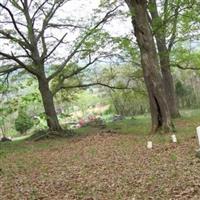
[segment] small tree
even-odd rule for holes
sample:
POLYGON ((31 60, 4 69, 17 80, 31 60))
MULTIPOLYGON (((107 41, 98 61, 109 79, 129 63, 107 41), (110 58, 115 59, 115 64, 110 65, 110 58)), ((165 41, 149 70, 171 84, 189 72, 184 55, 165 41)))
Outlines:
MULTIPOLYGON (((88 68, 103 56, 102 45, 95 45, 99 48, 94 48, 94 43, 91 44, 92 36, 100 31, 105 23, 114 15, 117 8, 110 9, 100 20, 98 16, 91 19, 91 23, 85 23, 79 19, 80 23, 74 20, 73 16, 64 10, 71 1, 57 0, 44 0, 40 1, 16 0, 8 0, 6 5, 1 3, 0 4, 1 13, 0 18, 0 38, 1 42, 0 51, 0 76, 5 76, 7 80, 10 73, 15 72, 17 75, 20 70, 26 72, 37 80, 39 88, 48 126, 52 134, 55 131, 61 131, 62 129, 59 123, 54 102, 53 94, 50 87, 50 83, 57 79, 60 74, 63 74, 63 79, 68 79, 79 74, 88 68), (70 63, 79 63, 79 61, 86 64, 72 71, 70 74, 65 75, 64 72, 68 67, 70 63), (71 35, 76 36, 72 39, 71 35), (63 14, 58 15, 58 12, 63 14)), ((59 83, 59 88, 55 87, 58 91, 63 88, 59 83)))
POLYGON ((33 122, 27 114, 23 109, 21 109, 18 114, 18 116, 16 120, 15 121, 15 129, 22 134, 26 133, 26 131, 33 127, 33 122))

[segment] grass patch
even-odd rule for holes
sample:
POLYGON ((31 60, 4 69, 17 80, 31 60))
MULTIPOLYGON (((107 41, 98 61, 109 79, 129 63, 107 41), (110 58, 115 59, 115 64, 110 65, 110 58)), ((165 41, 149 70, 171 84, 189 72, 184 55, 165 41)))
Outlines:
MULTIPOLYGON (((0 143, 0 191, 2 200, 13 199, 53 199, 131 199, 177 199, 177 196, 184 194, 187 199, 198 199, 200 192, 198 189, 200 184, 199 170, 200 164, 199 159, 195 158, 194 151, 196 147, 196 141, 190 138, 194 136, 196 127, 199 123, 200 117, 195 111, 185 113, 184 117, 174 120, 177 128, 178 145, 171 144, 171 137, 169 134, 163 135, 157 134, 152 138, 153 144, 153 149, 149 151, 146 147, 146 142, 149 137, 148 133, 150 126, 150 118, 147 116, 138 116, 133 119, 127 119, 116 122, 111 122, 107 124, 107 129, 113 129, 122 134, 99 134, 89 137, 84 137, 77 140, 73 138, 59 138, 43 140, 36 142, 25 140, 24 139, 6 143, 0 143), (197 188, 194 191, 187 188, 197 188)), ((85 136, 89 134, 93 134, 101 130, 88 126, 77 130, 76 136, 85 136)))
POLYGON ((143 135, 143 136, 148 134, 150 125, 150 121, 149 117, 143 117, 139 116, 133 119, 125 119, 120 121, 112 122, 108 123, 107 126, 108 129, 112 129, 115 130, 120 133, 125 134, 130 134, 139 135, 137 136, 143 135))
MULTIPOLYGON (((133 119, 129 118, 119 121, 111 122, 107 123, 106 129, 113 130, 121 134, 130 134, 139 137, 137 140, 138 143, 143 142, 149 139, 149 135, 148 135, 151 124, 150 115, 145 116, 137 116, 133 119)), ((24 136, 16 138, 15 141, 11 142, 0 143, 0 157, 10 153, 16 152, 21 153, 29 151, 33 151, 39 149, 49 148, 56 145, 66 141, 66 139, 60 138, 53 140, 48 139, 44 141, 35 142, 31 142, 39 133, 40 135, 42 131, 34 133, 36 134, 27 139, 28 136, 24 136)), ((195 137, 196 135, 196 128, 200 123, 200 110, 183 110, 181 113, 182 117, 174 120, 176 127, 177 132, 176 133, 178 141, 179 142, 188 138, 195 137)), ((88 126, 77 129, 74 134, 71 135, 74 137, 79 137, 95 134, 101 131, 98 128, 88 126)), ((157 134, 151 139, 156 143, 163 143, 170 142, 172 138, 168 135, 163 135, 157 134)), ((43 130, 42 133, 46 133, 43 130)))

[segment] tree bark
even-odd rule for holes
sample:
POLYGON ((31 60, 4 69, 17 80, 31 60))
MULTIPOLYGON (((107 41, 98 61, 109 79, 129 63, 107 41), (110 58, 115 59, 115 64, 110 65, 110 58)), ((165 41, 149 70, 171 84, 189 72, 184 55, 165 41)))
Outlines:
POLYGON ((171 118, 166 96, 162 79, 161 75, 159 71, 159 63, 158 59, 154 40, 152 32, 149 23, 147 13, 147 4, 146 0, 125 0, 129 7, 130 11, 132 15, 132 22, 134 29, 134 33, 136 37, 138 45, 140 49, 141 57, 141 63, 143 71, 144 80, 147 88, 149 99, 150 108, 152 121, 152 126, 151 133, 154 133, 161 129, 165 132, 169 132, 172 128, 171 118))
POLYGON ((47 124, 50 130, 53 131, 61 131, 62 129, 59 123, 57 116, 53 99, 53 96, 51 91, 49 87, 49 83, 47 79, 45 78, 40 78, 42 77, 38 78, 39 86, 39 90, 41 94, 45 112, 46 116, 47 124))
POLYGON ((170 62, 169 53, 166 47, 166 45, 165 41, 161 40, 158 38, 156 38, 157 42, 158 50, 160 59, 160 63, 163 80, 166 96, 170 112, 172 118, 180 117, 180 114, 178 110, 177 101, 175 92, 174 83, 170 68, 170 62))
POLYGON ((169 51, 166 44, 166 33, 165 20, 167 19, 162 20, 158 13, 156 0, 152 0, 150 1, 154 9, 150 9, 150 11, 152 19, 152 26, 156 25, 157 26, 152 29, 156 31, 154 33, 157 45, 160 63, 164 86, 167 100, 170 112, 172 118, 180 117, 180 113, 179 113, 175 90, 173 78, 170 68, 170 62, 169 51), (153 23, 158 21, 160 21, 160 23, 161 27, 158 27, 158 24, 153 23))

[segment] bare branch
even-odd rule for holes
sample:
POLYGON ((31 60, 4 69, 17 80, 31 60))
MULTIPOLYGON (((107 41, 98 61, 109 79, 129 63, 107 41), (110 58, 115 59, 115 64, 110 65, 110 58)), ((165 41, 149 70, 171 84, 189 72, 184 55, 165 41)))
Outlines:
POLYGON ((35 75, 38 75, 38 71, 37 73, 36 69, 34 69, 30 66, 26 65, 16 56, 12 54, 12 55, 2 52, 0 52, 0 55, 10 60, 12 60, 16 62, 20 67, 20 68, 24 68, 25 69, 29 72, 35 75))
MULTIPOLYGON (((6 6, 8 2, 8 0, 5 0, 4 2, 4 6, 6 6)), ((3 9, 4 8, 0 9, 0 15, 1 13, 1 12, 3 9)))
POLYGON ((178 4, 174 12, 174 19, 173 23, 171 36, 169 40, 168 51, 172 51, 171 50, 174 44, 175 38, 176 40, 177 25, 178 21, 179 11, 180 5, 178 4))
MULTIPOLYGON (((47 28, 50 21, 54 15, 55 13, 58 9, 62 3, 62 1, 58 2, 60 3, 54 3, 49 11, 43 21, 42 28, 37 37, 36 40, 39 41, 39 39, 43 36, 46 29, 47 28)), ((34 20, 33 17, 32 20, 34 20)))
POLYGON ((135 90, 134 88, 126 87, 124 87, 112 86, 105 83, 97 82, 93 82, 95 83, 82 84, 78 85, 66 86, 61 86, 60 91, 61 89, 65 89, 80 88, 84 88, 94 86, 101 86, 106 87, 111 89, 124 90, 128 90, 126 89, 131 90, 135 90))
POLYGON ((21 46, 24 51, 25 51, 28 56, 26 57, 32 57, 28 51, 27 49, 31 50, 30 49, 29 45, 27 45, 27 43, 20 39, 15 37, 12 35, 2 30, 0 30, 0 34, 4 36, 3 40, 4 39, 7 39, 13 41, 11 42, 15 42, 21 46))
POLYGON ((5 36, 6 39, 9 39, 13 41, 11 42, 17 42, 20 46, 24 48, 25 46, 25 48, 29 48, 29 47, 25 41, 24 43, 24 41, 17 38, 8 33, 3 30, 0 30, 0 35, 1 33, 4 37, 5 36))
POLYGON ((12 67, 5 65, 7 66, 1 66, 0 71, 0 76, 7 75, 5 74, 9 74, 23 67, 17 66, 19 65, 13 66, 12 67))
POLYGON ((97 57, 94 59, 92 61, 90 56, 89 61, 84 67, 78 68, 78 69, 74 71, 70 74, 66 76, 62 76, 65 78, 63 79, 67 79, 74 76, 78 74, 90 66, 96 62, 99 58, 97 57))
MULTIPOLYGON (((35 17, 37 14, 41 9, 48 1, 49 0, 45 0, 36 10, 33 14, 32 17, 31 17, 34 22, 35 17)), ((30 6, 30 5, 29 4, 29 6, 30 6)))
MULTIPOLYGON (((51 51, 46 55, 44 50, 44 53, 43 55, 45 60, 46 59, 59 47, 59 46, 63 41, 67 35, 69 33, 65 33, 55 46, 51 49, 53 50, 49 50, 51 51)), ((44 46, 44 45, 43 44, 43 46, 44 46)))
MULTIPOLYGON (((11 21, 0 21, 0 24, 13 24, 13 22, 11 21)), ((24 25, 22 22, 16 22, 16 24, 24 27, 27 27, 25 23, 24 25)))
POLYGON ((98 27, 106 22, 113 14, 119 6, 115 8, 107 13, 106 14, 101 21, 98 22, 93 28, 88 31, 85 35, 79 42, 75 47, 74 49, 64 61, 56 71, 48 77, 48 79, 49 81, 59 74, 64 68, 66 65, 77 52, 82 45, 89 36, 91 36, 98 27))
POLYGON ((9 14, 9 16, 10 16, 13 23, 15 29, 18 33, 23 39, 27 44, 28 45, 30 45, 28 41, 21 31, 20 31, 18 27, 15 19, 13 14, 9 8, 8 8, 4 5, 0 3, 0 7, 1 7, 6 10, 9 14))
POLYGON ((200 70, 200 68, 196 67, 190 67, 186 66, 186 67, 179 65, 181 64, 175 63, 173 63, 170 65, 178 68, 182 70, 200 70))
POLYGON ((84 29, 87 27, 79 25, 67 24, 58 24, 50 23, 49 22, 48 27, 56 28, 60 29, 58 28, 70 28, 68 27, 73 28, 77 28, 84 29))

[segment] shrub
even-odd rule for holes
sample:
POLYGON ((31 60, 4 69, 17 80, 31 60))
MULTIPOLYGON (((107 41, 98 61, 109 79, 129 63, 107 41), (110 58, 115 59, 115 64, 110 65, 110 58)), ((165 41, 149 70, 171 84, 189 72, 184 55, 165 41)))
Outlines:
POLYGON ((33 122, 31 118, 27 114, 24 110, 20 110, 18 113, 18 116, 16 120, 15 121, 15 129, 22 134, 26 133, 26 131, 33 127, 33 122))

